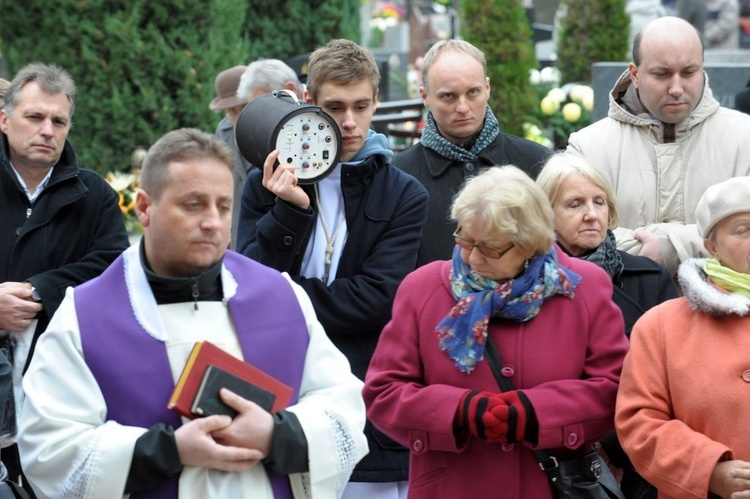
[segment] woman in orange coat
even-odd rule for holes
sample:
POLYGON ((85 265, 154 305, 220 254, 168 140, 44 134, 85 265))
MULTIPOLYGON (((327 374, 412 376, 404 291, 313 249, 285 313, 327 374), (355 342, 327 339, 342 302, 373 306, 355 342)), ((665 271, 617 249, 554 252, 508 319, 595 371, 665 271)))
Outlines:
POLYGON ((710 187, 699 201, 696 212, 697 228, 712 258, 687 260, 681 264, 678 274, 684 297, 666 302, 651 309, 636 322, 631 335, 631 347, 625 361, 617 401, 615 424, 620 441, 638 472, 659 489, 660 498, 707 498, 711 493, 724 499, 744 490, 743 498, 750 496, 750 354, 750 178, 745 176, 730 179, 710 187))

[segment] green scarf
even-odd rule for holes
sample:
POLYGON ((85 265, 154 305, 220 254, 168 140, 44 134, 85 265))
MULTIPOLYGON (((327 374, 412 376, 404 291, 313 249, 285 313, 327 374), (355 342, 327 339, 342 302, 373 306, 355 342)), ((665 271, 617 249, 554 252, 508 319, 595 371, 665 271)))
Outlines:
POLYGON ((709 276, 712 283, 731 293, 750 298, 750 274, 735 271, 722 265, 716 258, 706 258, 704 265, 704 271, 709 276))

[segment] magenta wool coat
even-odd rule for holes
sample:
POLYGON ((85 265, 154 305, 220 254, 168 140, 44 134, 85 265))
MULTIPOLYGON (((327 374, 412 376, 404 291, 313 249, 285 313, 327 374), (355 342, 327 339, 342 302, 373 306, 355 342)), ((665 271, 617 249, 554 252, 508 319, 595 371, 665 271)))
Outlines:
POLYGON ((499 392, 499 387, 486 361, 480 361, 469 375, 459 371, 445 352, 439 349, 436 326, 456 303, 451 292, 449 277, 450 261, 437 261, 420 268, 406 277, 396 295, 391 322, 384 329, 367 373, 364 393, 368 416, 376 427, 410 449, 409 499, 428 499, 468 497, 495 498, 547 498, 553 496, 547 480, 534 458, 531 449, 550 449, 555 456, 564 457, 583 453, 597 439, 612 431, 616 396, 621 368, 628 346, 620 310, 612 301, 612 284, 605 272, 594 264, 569 257, 558 250, 560 263, 582 277, 573 299, 557 295, 544 302, 537 316, 526 323, 492 318, 489 330, 515 387, 524 391, 534 408, 539 428, 538 441, 503 446, 472 438, 462 444, 454 437, 453 418, 462 395, 467 389, 499 392))

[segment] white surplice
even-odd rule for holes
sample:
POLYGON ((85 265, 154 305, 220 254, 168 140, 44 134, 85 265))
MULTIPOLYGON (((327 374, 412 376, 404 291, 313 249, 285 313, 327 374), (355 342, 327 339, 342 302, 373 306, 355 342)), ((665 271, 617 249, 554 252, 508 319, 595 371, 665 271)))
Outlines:
MULTIPOLYGON (((136 440, 148 429, 124 426, 106 419, 106 406, 99 388, 83 357, 73 291, 71 287, 47 330, 41 337, 23 382, 26 398, 21 416, 18 441, 24 470, 39 498, 122 498, 136 440)), ((365 410, 361 395, 362 382, 352 375, 346 358, 331 343, 317 319, 307 294, 284 274, 292 286, 303 311, 310 335, 299 401, 288 409, 297 415, 308 442, 309 472, 292 474, 290 480, 295 498, 336 498, 340 496, 355 465, 368 451, 364 434, 365 410)), ((139 307, 154 307, 146 311, 167 349, 173 380, 177 379, 195 341, 208 339, 237 356, 242 356, 226 303, 236 283, 223 267, 225 302, 200 302, 197 311, 192 302, 160 306, 144 304, 150 300, 136 299, 139 307)), ((220 497, 273 499, 271 485, 261 465, 243 472, 229 473, 187 466, 180 475, 179 499, 220 497)), ((137 257, 136 245, 127 252, 132 264, 137 257)), ((141 290, 147 289, 144 275, 141 290)))

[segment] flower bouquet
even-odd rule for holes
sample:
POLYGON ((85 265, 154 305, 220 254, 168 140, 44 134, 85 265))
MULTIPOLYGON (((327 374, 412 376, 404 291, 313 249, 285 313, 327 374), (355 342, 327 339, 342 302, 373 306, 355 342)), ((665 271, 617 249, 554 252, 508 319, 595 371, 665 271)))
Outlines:
POLYGON ((126 228, 129 234, 138 234, 142 233, 143 229, 137 218, 135 211, 136 193, 138 189, 138 180, 135 175, 121 172, 110 172, 104 177, 110 185, 119 195, 119 205, 124 217, 126 228))
POLYGON ((524 123, 524 129, 527 139, 542 143, 535 135, 545 135, 556 149, 561 149, 565 148, 570 134, 587 126, 591 123, 594 103, 594 91, 589 85, 577 83, 570 83, 559 86, 559 71, 553 68, 545 68, 541 71, 532 70, 530 78, 536 88, 539 95, 539 105, 535 118, 536 123, 524 123))

